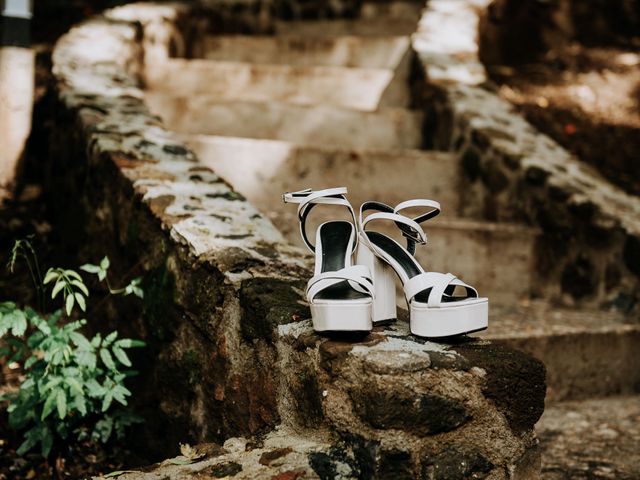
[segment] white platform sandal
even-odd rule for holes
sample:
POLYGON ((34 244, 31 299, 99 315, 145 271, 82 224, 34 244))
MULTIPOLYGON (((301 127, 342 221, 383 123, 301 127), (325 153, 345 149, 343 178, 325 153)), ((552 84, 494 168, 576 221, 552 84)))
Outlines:
POLYGON ((476 290, 449 273, 426 272, 414 257, 416 244, 427 244, 427 237, 419 224, 438 215, 440 211, 440 203, 430 200, 407 200, 393 208, 383 203, 371 201, 361 205, 358 225, 360 240, 357 255, 357 264, 368 266, 371 271, 375 290, 373 314, 373 324, 380 324, 396 318, 396 305, 394 272, 400 277, 410 314, 410 327, 413 334, 425 337, 444 337, 474 332, 486 329, 488 325, 488 299, 479 297, 476 290), (367 230, 367 225, 376 220, 393 221, 407 240, 406 248, 385 234, 367 230), (412 219, 400 214, 404 209, 423 207, 427 211, 412 219), (377 211, 363 218, 364 211, 377 211))
POLYGON ((315 268, 314 275, 307 284, 306 295, 310 305, 313 324, 315 331, 370 331, 372 327, 373 286, 369 269, 364 266, 352 264, 352 256, 357 247, 358 237, 356 227, 357 222, 353 208, 346 198, 347 189, 343 187, 314 191, 310 189, 283 194, 284 203, 299 203, 298 214, 302 239, 308 248, 315 253, 315 268), (311 210, 318 204, 346 206, 352 217, 353 223, 346 221, 331 221, 321 224, 316 231, 316 242, 315 246, 309 241, 306 231, 306 220, 311 210))

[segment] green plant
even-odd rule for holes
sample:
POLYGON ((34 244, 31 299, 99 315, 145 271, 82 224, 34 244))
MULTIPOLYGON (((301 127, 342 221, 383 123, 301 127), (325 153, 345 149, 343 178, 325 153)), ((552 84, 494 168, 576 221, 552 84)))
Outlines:
POLYGON ((44 289, 38 259, 29 237, 24 239, 20 239, 14 242, 11 252, 7 267, 11 273, 13 273, 17 262, 21 257, 25 261, 31 276, 36 291, 38 306, 41 310, 44 308, 44 289))
MULTIPOLYGON (((18 362, 22 368, 24 376, 18 391, 3 395, 0 399, 8 401, 9 426, 24 433, 23 441, 17 451, 21 455, 39 445, 43 456, 48 456, 55 442, 73 438, 105 443, 114 437, 122 438, 126 427, 141 420, 124 408, 131 393, 124 385, 125 379, 135 374, 127 352, 129 348, 145 346, 142 341, 118 337, 117 330, 103 337, 100 333, 88 339, 80 330, 87 323, 85 319, 73 320, 71 316, 77 306, 82 312, 86 310, 89 291, 79 273, 70 269, 52 268, 46 274, 41 286, 52 285, 51 298, 61 297, 64 308, 45 316, 30 307, 20 308, 13 302, 0 303, 0 338, 7 345, 0 350, 0 357, 8 357, 8 363, 18 362)), ((140 280, 136 279, 122 289, 113 289, 107 282, 108 260, 106 256, 99 265, 82 265, 82 270, 96 274, 101 281, 105 281, 111 294, 135 295, 141 297, 140 280)), ((35 279, 40 273, 31 267, 38 264, 32 246, 28 242, 19 248, 32 255, 29 267, 35 279)))

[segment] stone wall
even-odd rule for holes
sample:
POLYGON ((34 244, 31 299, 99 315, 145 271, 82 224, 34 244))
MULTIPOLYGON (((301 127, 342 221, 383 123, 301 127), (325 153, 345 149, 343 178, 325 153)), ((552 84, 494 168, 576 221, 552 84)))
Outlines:
POLYGON ((465 194, 461 215, 500 221, 518 221, 542 227, 542 233, 537 246, 537 290, 534 294, 571 305, 594 306, 601 308, 615 307, 625 310, 637 309, 640 280, 640 199, 627 194, 604 179, 593 169, 579 161, 551 139, 537 131, 517 113, 509 103, 499 98, 487 77, 478 56, 478 21, 489 4, 489 0, 466 0, 458 2, 430 0, 413 42, 427 76, 423 100, 429 118, 427 132, 433 146, 458 153, 466 175, 465 194))
MULTIPOLYGON (((69 237, 77 241, 82 255, 109 253, 118 271, 143 275, 146 296, 143 315, 135 322, 123 324, 114 312, 111 320, 125 333, 144 337, 149 344, 135 390, 141 393, 139 405, 147 421, 142 440, 153 454, 174 453, 178 442, 221 441, 234 436, 254 437, 257 446, 263 433, 288 431, 291 443, 298 437, 321 439, 325 449, 301 441, 286 447, 306 457, 307 478, 335 478, 339 469, 343 478, 442 478, 442 471, 465 477, 536 479, 540 461, 532 428, 544 409, 544 368, 539 361, 506 347, 467 338, 448 345, 421 341, 408 334, 404 321, 361 338, 328 338, 314 334, 302 293, 308 272, 308 256, 288 245, 269 221, 178 141, 146 108, 138 78, 143 60, 160 59, 173 51, 188 51, 189 35, 210 28, 205 11, 182 5, 136 4, 111 11, 77 26, 58 42, 53 56, 56 87, 50 99, 48 185, 52 206, 67 220, 69 237)), ((260 473, 245 478, 270 478, 275 474, 260 459, 260 473)), ((253 450, 246 441, 230 439, 225 445, 243 445, 242 452, 253 450)))

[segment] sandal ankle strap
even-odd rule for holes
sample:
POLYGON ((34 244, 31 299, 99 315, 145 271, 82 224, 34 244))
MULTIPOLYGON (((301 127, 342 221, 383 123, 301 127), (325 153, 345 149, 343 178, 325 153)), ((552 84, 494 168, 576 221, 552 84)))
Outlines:
POLYGON ((393 221, 407 240, 407 250, 411 255, 415 255, 415 250, 416 244, 426 244, 428 239, 426 234, 419 224, 434 217, 442 211, 439 202, 427 199, 412 199, 397 204, 395 208, 381 202, 373 201, 364 202, 360 208, 358 225, 365 241, 368 241, 365 234, 366 225, 370 222, 376 220, 389 220, 393 221), (417 207, 424 207, 429 210, 413 218, 410 218, 400 213, 403 210, 417 207), (364 211, 375 210, 380 213, 373 213, 363 218, 364 211))
MULTIPOLYGON (((293 203, 300 204, 297 211, 299 220, 301 237, 310 251, 315 252, 315 247, 308 238, 306 230, 306 219, 312 209, 318 204, 333 205, 341 205, 346 207, 350 213, 355 227, 357 224, 356 216, 352 206, 345 196, 348 192, 346 186, 319 190, 315 191, 309 188, 294 192, 285 192, 282 197, 285 203, 293 203)), ((356 236, 352 252, 356 249, 358 241, 356 236)))

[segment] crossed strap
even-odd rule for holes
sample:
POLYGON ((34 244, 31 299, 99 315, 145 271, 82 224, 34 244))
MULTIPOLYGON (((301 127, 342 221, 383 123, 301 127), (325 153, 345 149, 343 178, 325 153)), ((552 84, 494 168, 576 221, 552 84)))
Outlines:
POLYGON ((415 276, 408 280, 404 286, 406 298, 410 301, 419 293, 430 289, 427 303, 429 307, 436 307, 441 305, 446 296, 451 296, 457 286, 464 287, 467 293, 467 298, 474 298, 478 297, 478 293, 476 289, 463 282, 454 275, 450 273, 425 272, 415 276))
MULTIPOLYGON (((299 204, 298 211, 298 217, 300 225, 300 231, 303 241, 310 251, 315 252, 315 247, 308 238, 306 230, 306 219, 312 209, 318 204, 335 205, 341 205, 346 207, 349 211, 352 217, 354 226, 356 223, 356 218, 354 210, 350 203, 346 198, 347 191, 347 187, 337 187, 335 188, 325 189, 316 191, 309 189, 302 190, 295 192, 288 192, 282 195, 284 203, 295 203, 299 204)), ((354 243, 352 253, 357 246, 357 235, 354 243)))
MULTIPOLYGON (((415 199, 405 201, 400 203, 393 208, 383 203, 374 201, 369 201, 362 204, 359 214, 359 224, 364 241, 369 242, 365 233, 367 223, 376 220, 392 220, 400 230, 407 241, 407 250, 411 255, 415 255, 415 248, 416 244, 427 244, 427 236, 420 225, 420 223, 435 217, 439 214, 441 210, 439 202, 427 199, 415 199), (408 217, 399 213, 403 210, 416 207, 423 207, 427 209, 425 213, 423 213, 413 218, 408 217), (364 211, 374 210, 378 212, 370 214, 363 219, 364 211)), ((368 245, 375 250, 374 245, 368 245)))
POLYGON ((368 294, 373 298, 374 294, 374 288, 369 269, 365 266, 361 265, 353 265, 336 271, 332 271, 321 273, 312 277, 308 282, 306 292, 308 300, 312 301, 317 294, 326 288, 344 281, 348 281, 351 287, 360 292, 368 294))

